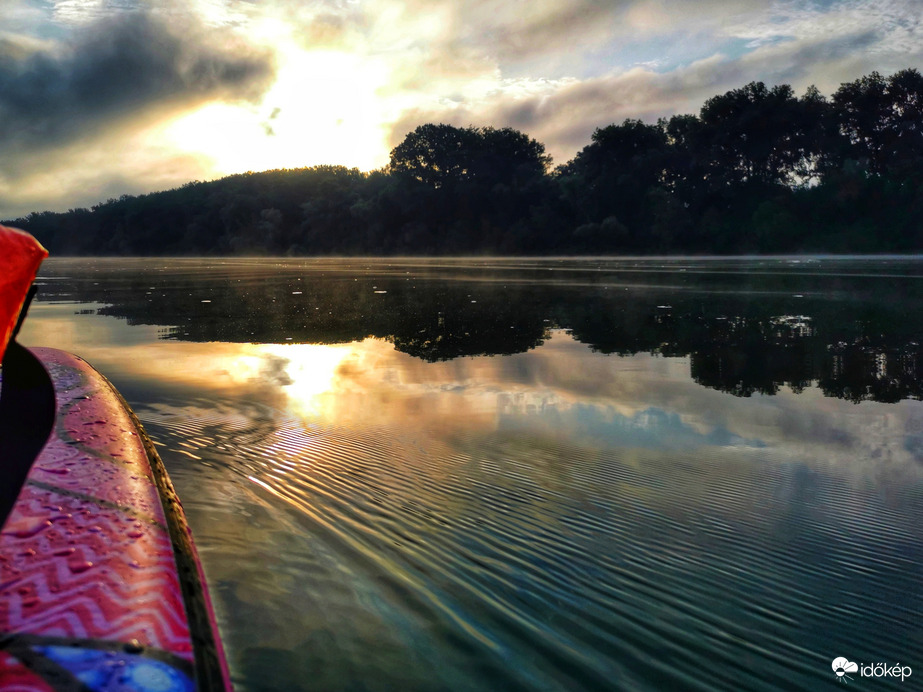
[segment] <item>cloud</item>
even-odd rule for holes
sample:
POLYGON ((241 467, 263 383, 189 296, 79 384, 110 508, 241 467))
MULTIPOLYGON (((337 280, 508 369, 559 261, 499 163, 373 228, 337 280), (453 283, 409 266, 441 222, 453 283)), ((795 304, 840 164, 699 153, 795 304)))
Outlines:
MULTIPOLYGON (((87 173, 70 169, 77 151, 104 162, 93 191, 133 179, 127 192, 168 181, 172 187, 194 177, 211 178, 241 170, 335 161, 369 168, 386 162, 387 151, 423 122, 516 127, 543 143, 558 165, 587 145, 594 129, 634 117, 653 123, 658 117, 697 112, 706 99, 755 80, 791 84, 799 94, 812 82, 829 96, 840 84, 876 70, 886 73, 923 63, 923 27, 915 0, 841 0, 830 2, 688 0, 533 0, 527 3, 498 0, 7 0, 0 11, 0 151, 6 164, 0 174, 0 209, 26 210, 17 190, 29 188, 29 198, 42 208, 63 208, 59 185, 49 187, 41 203, 37 180, 57 168, 68 182, 67 200, 74 200, 87 173), (218 101, 246 104, 213 140, 191 137, 180 143, 164 138, 160 150, 150 137, 138 151, 125 149, 145 132, 192 111, 211 117, 202 106, 218 101), (116 150, 129 151, 134 163, 104 159, 116 150), (236 141, 235 157, 222 154, 224 138, 236 141), (190 160, 187 174, 176 162, 190 160)), ((79 204, 99 202, 88 190, 79 204)))
POLYGON ((482 50, 495 56, 501 63, 522 61, 572 46, 576 38, 584 47, 601 44, 618 23, 619 17, 632 4, 627 2, 600 3, 589 0, 578 0, 563 3, 558 1, 538 0, 531 2, 527 14, 521 4, 489 0, 474 0, 457 4, 456 24, 459 28, 450 45, 456 43, 478 46, 482 50))
POLYGON ((271 83, 274 67, 270 55, 249 46, 220 31, 207 34, 200 27, 185 21, 181 30, 151 12, 135 11, 109 15, 77 28, 67 40, 24 54, 23 44, 0 43, 0 154, 56 146, 93 136, 125 119, 144 120, 146 111, 175 111, 213 100, 255 100, 271 83))
MULTIPOLYGON (((554 79, 585 75, 586 59, 598 54, 604 57, 618 51, 619 46, 643 39, 690 31, 717 33, 727 20, 735 21, 764 4, 753 0, 740 0, 730 12, 727 3, 714 0, 692 3, 681 0, 617 0, 606 2, 595 0, 533 0, 527 4, 495 0, 410 0, 401 19, 436 14, 441 18, 437 28, 410 33, 430 49, 435 56, 465 53, 493 61, 508 76, 521 76, 530 72, 535 77, 535 66, 541 66, 545 77, 554 79)), ((391 0, 379 0, 376 7, 385 7, 391 0)), ((610 63, 605 70, 626 65, 610 63)), ((601 65, 593 63, 592 70, 598 72, 601 65)))
POLYGON ((460 102, 407 111, 401 119, 394 123, 391 140, 394 147, 408 132, 423 122, 445 122, 459 126, 471 124, 515 127, 543 142, 557 164, 564 163, 589 142, 594 129, 629 118, 639 118, 648 122, 677 113, 697 112, 706 99, 724 90, 740 86, 740 69, 720 56, 713 56, 687 68, 664 73, 640 67, 583 80, 571 79, 548 81, 517 80, 503 84, 478 102, 460 102))
POLYGON ((51 12, 53 21, 66 24, 78 24, 92 22, 113 12, 138 9, 144 0, 51 0, 51 12))
MULTIPOLYGON (((394 123, 390 141, 394 147, 407 132, 423 122, 445 122, 459 126, 471 124, 515 127, 544 143, 557 164, 564 163, 589 142, 594 129, 634 117, 652 123, 659 118, 684 113, 697 113, 706 99, 753 81, 792 85, 799 94, 810 84, 816 84, 824 93, 831 94, 845 81, 850 81, 874 70, 898 70, 923 58, 923 33, 914 22, 893 20, 901 14, 887 15, 855 3, 847 3, 847 11, 786 14, 780 10, 753 13, 751 24, 729 24, 720 30, 726 34, 721 45, 716 35, 707 41, 708 31, 717 31, 706 7, 700 20, 689 17, 688 33, 697 31, 705 46, 715 46, 712 53, 665 71, 656 60, 642 66, 609 68, 594 76, 552 80, 498 78, 491 89, 470 97, 432 102, 407 111, 394 123)), ((673 21, 660 29, 672 33, 673 21)), ((633 5, 634 13, 643 6, 633 5)), ((674 51, 672 60, 682 53, 674 51)))
POLYGON ((0 219, 11 220, 29 213, 51 208, 64 209, 89 206, 125 194, 139 194, 175 187, 190 180, 207 178, 212 172, 205 161, 194 154, 166 149, 158 143, 157 128, 135 132, 126 127, 89 141, 77 141, 69 145, 32 151, 27 156, 7 157, 0 169, 0 219), (119 155, 129 151, 131 155, 119 155))
POLYGON ((4 0, 2 11, 2 26, 0 26, 0 38, 4 35, 15 35, 35 25, 43 19, 45 15, 42 9, 28 0, 4 0))

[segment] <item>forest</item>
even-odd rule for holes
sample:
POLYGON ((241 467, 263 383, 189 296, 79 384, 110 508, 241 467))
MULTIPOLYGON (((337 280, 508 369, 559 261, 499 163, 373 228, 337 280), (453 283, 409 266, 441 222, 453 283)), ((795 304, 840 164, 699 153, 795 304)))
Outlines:
POLYGON ((599 128, 575 158, 554 168, 543 144, 514 129, 425 123, 414 130, 391 152, 389 166, 369 173, 336 165, 244 173, 209 182, 191 182, 172 190, 108 200, 87 209, 36 213, 3 222, 30 231, 55 255, 288 255, 621 255, 668 254, 921 253, 923 242, 923 76, 914 68, 884 76, 875 72, 843 85, 828 98, 812 86, 798 97, 790 86, 754 82, 708 99, 697 114, 675 115, 652 124, 633 119, 599 128))

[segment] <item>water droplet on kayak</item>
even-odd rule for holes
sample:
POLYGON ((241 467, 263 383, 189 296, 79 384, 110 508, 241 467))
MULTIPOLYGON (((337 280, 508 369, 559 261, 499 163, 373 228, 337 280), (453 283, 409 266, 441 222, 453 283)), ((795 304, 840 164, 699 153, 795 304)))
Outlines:
POLYGON ((3 533, 11 535, 17 538, 25 538, 32 537, 52 525, 50 520, 39 517, 33 517, 20 520, 10 525, 3 533))
POLYGON ((136 638, 123 645, 123 650, 128 653, 135 654, 141 653, 145 649, 136 638))
POLYGON ((63 548, 53 552, 53 555, 57 557, 64 557, 70 555, 74 553, 76 549, 73 547, 66 547, 68 548, 63 548))
POLYGON ((37 470, 47 473, 51 474, 60 475, 65 475, 71 472, 69 468, 47 468, 37 467, 37 470))
POLYGON ((85 572, 93 567, 94 567, 94 563, 90 561, 74 561, 72 562, 68 562, 68 568, 71 572, 75 574, 79 574, 85 572))

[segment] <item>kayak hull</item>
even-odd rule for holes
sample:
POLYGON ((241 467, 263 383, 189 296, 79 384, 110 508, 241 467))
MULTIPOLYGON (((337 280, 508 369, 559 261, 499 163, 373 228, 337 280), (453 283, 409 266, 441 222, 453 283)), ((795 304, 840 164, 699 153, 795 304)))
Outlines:
POLYGON ((27 690, 230 690, 229 676, 205 582, 180 503, 162 463, 136 417, 112 385, 90 365, 76 356, 52 349, 32 349, 48 371, 54 384, 57 412, 53 433, 32 468, 0 535, 0 679, 5 687, 27 690))

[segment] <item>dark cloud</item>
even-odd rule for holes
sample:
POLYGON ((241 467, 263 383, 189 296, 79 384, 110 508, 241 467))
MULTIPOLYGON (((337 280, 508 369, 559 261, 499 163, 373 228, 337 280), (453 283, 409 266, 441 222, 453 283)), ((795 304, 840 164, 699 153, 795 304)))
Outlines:
POLYGON ((235 40, 221 29, 208 32, 198 26, 175 26, 148 12, 129 12, 114 15, 78 29, 68 41, 24 54, 21 46, 0 43, 0 152, 66 144, 93 134, 126 118, 143 117, 147 111, 184 108, 213 99, 256 99, 270 85, 274 71, 271 56, 235 40))

